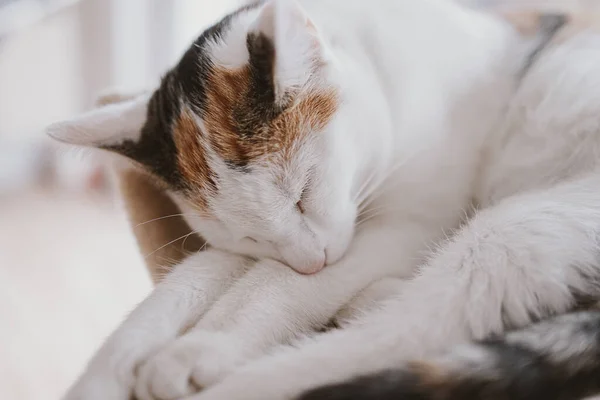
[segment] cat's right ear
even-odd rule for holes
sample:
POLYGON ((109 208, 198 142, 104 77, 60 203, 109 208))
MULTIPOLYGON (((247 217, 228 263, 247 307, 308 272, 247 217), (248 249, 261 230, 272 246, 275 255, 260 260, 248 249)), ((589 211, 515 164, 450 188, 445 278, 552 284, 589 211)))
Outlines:
POLYGON ((72 119, 52 124, 46 130, 47 134, 60 142, 83 146, 105 148, 115 147, 126 142, 137 142, 141 135, 141 131, 146 119, 149 96, 144 95, 119 103, 106 105, 83 114, 72 119))
POLYGON ((325 64, 325 51, 324 44, 316 27, 297 0, 268 0, 262 7, 256 20, 249 30, 249 34, 247 43, 251 61, 257 69, 259 74, 267 75, 273 86, 276 102, 280 102, 288 90, 305 86, 319 67, 325 64))

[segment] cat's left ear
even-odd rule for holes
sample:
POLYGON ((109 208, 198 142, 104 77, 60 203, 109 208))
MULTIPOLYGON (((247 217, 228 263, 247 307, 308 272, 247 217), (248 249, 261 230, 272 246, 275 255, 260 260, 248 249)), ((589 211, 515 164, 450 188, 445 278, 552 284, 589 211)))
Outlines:
POLYGON ((296 0, 269 0, 262 8, 256 21, 249 30, 248 39, 248 50, 250 54, 250 61, 262 69, 260 72, 271 75, 276 101, 281 100, 288 90, 303 87, 324 66, 325 48, 317 28, 296 0))
POLYGON ((56 123, 49 126, 46 130, 47 134, 56 140, 66 143, 84 146, 106 148, 119 145, 127 141, 137 142, 141 134, 141 130, 146 119, 148 100, 149 95, 144 95, 119 103, 106 105, 69 120, 56 123))

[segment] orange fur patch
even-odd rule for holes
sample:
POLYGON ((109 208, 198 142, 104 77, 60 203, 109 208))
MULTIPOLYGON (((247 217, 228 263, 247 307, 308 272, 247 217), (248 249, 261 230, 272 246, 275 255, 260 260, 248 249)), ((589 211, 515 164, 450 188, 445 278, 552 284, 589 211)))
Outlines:
POLYGON ((192 183, 193 187, 197 188, 192 195, 201 209, 205 209, 207 204, 207 197, 210 192, 215 190, 216 186, 213 178, 213 174, 207 162, 205 149, 202 146, 203 134, 197 126, 191 113, 189 110, 184 110, 179 116, 174 125, 173 132, 174 140, 178 150, 177 160, 179 169, 186 181, 192 183))
POLYGON ((217 69, 212 72, 207 87, 207 110, 204 120, 211 142, 211 146, 224 160, 236 163, 244 163, 275 152, 280 152, 284 158, 289 158, 293 153, 294 145, 312 132, 323 130, 333 116, 338 107, 338 93, 333 89, 309 92, 294 100, 293 104, 278 113, 274 113, 273 118, 265 118, 260 112, 265 110, 256 110, 248 100, 251 95, 251 69, 247 66, 236 70, 217 69), (243 135, 249 131, 252 135, 243 135))

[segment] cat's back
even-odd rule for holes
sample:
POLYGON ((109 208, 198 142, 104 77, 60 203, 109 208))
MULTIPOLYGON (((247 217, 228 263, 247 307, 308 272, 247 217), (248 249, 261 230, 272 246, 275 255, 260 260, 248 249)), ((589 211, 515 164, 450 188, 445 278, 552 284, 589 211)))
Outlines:
POLYGON ((600 19, 598 15, 543 14, 531 12, 512 15, 510 19, 526 40, 540 30, 541 21, 560 18, 563 22, 532 55, 530 65, 526 65, 504 124, 492 142, 488 171, 484 176, 483 203, 493 202, 520 191, 551 185, 600 167, 598 156, 600 152, 600 19))
MULTIPOLYGON (((395 73, 395 80, 401 80, 403 70, 435 68, 436 74, 429 74, 431 79, 451 72, 454 66, 458 67, 458 60, 466 58, 476 62, 484 63, 489 52, 482 51, 481 46, 501 49, 509 39, 506 28, 487 13, 482 13, 460 5, 453 1, 441 0, 298 0, 334 50, 338 49, 355 53, 360 52, 385 73, 395 73)), ((472 64, 471 69, 476 70, 477 66, 472 64)))

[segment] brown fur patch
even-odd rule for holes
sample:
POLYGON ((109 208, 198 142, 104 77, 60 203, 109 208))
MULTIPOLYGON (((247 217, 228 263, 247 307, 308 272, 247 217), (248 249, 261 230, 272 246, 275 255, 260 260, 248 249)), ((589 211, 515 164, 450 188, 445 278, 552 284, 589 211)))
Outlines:
POLYGON ((203 134, 197 126, 190 111, 185 108, 175 122, 173 129, 173 137, 178 150, 177 157, 178 167, 185 181, 189 182, 190 191, 189 195, 194 197, 195 203, 199 206, 199 211, 205 210, 207 205, 207 196, 216 189, 213 173, 208 164, 206 157, 206 152, 202 145, 203 134))
POLYGON ((334 89, 315 91, 300 95, 280 111, 274 103, 271 109, 258 109, 252 97, 256 95, 252 82, 252 72, 249 66, 235 70, 217 69, 212 72, 207 87, 207 109, 204 121, 209 134, 211 147, 225 160, 234 164, 243 165, 250 161, 275 152, 279 152, 287 159, 293 154, 294 145, 312 132, 323 130, 338 108, 338 96, 334 89))
POLYGON ((447 374, 436 365, 434 364, 423 361, 414 361, 408 363, 408 370, 412 373, 419 378, 420 384, 426 386, 437 386, 443 384, 447 379, 447 374))
MULTIPOLYGON (((316 85, 314 89, 287 88, 284 93, 276 84, 276 59, 275 48, 271 40, 262 34, 249 34, 246 39, 249 56, 248 64, 240 68, 230 69, 217 66, 209 61, 199 64, 197 54, 185 55, 173 79, 180 81, 181 85, 162 84, 167 94, 174 87, 182 88, 182 92, 170 97, 163 105, 173 103, 173 97, 186 103, 178 108, 175 116, 170 118, 176 152, 177 173, 181 176, 182 185, 195 198, 200 210, 206 210, 207 200, 216 189, 216 178, 208 162, 206 152, 210 150, 230 167, 247 172, 250 163, 262 158, 269 162, 285 162, 293 157, 300 142, 310 134, 322 131, 332 118, 338 107, 338 92, 335 88, 316 85), (203 120, 201 129, 193 118, 196 113, 203 120)), ((311 78, 320 83, 319 76, 324 65, 316 52, 312 61, 311 78)))

